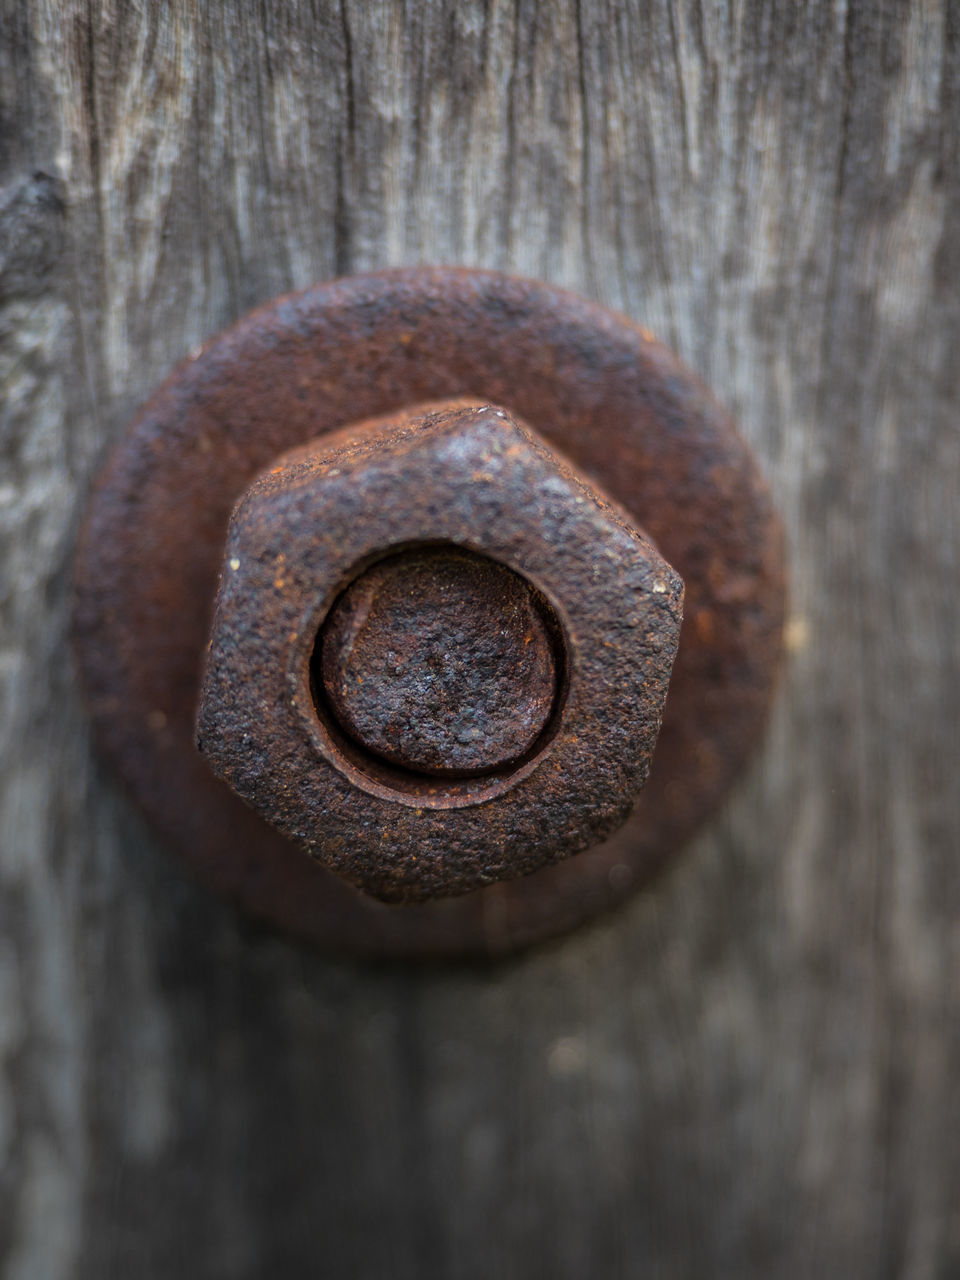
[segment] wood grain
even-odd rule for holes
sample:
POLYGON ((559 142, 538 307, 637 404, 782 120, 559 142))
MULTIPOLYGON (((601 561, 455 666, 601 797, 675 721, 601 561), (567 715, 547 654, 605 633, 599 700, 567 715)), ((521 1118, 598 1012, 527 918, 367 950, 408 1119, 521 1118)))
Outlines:
POLYGON ((125 5, 116 0, 0 0, 0 678, 0 1271, 11 1280, 111 1277, 610 1277, 960 1277, 960 729, 960 430, 960 8, 954 0, 813 2, 641 0, 453 0, 125 5), (93 759, 66 646, 71 548, 84 496, 107 445, 174 362, 257 301, 338 272, 417 261, 477 263, 544 277, 631 313, 677 348, 732 407, 770 475, 792 542, 793 615, 783 692, 762 755, 719 821, 657 887, 605 924, 495 970, 354 968, 261 934, 189 885, 93 759))

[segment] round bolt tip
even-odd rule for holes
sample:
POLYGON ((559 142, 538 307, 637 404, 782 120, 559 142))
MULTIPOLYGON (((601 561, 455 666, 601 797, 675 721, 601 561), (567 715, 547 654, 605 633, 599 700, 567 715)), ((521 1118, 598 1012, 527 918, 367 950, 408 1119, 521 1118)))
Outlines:
POLYGON ((451 546, 406 551, 380 561, 358 576, 335 604, 323 628, 314 661, 314 689, 326 702, 345 733, 369 752, 411 772, 452 777, 474 776, 504 769, 526 756, 543 736, 556 703, 559 684, 559 625, 544 599, 516 573, 494 560, 451 546))

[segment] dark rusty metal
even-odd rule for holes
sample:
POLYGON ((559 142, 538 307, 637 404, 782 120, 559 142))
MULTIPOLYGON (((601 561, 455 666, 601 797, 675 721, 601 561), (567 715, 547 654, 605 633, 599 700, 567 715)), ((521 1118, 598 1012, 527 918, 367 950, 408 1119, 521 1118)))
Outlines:
POLYGON ((328 709, 351 740, 375 756, 412 773, 456 778, 476 776, 516 767, 543 738, 559 700, 564 661, 560 623, 546 599, 525 580, 501 563, 451 545, 405 551, 378 561, 355 578, 335 604, 322 627, 311 670, 318 712, 328 709))
MULTIPOLYGON (((198 718, 198 740, 213 770, 270 822, 322 864, 383 901, 407 902, 459 894, 523 875, 597 844, 625 819, 648 774, 679 636, 683 584, 646 536, 537 435, 498 406, 456 400, 350 427, 276 460, 243 494, 232 515, 198 718), (332 607, 336 656, 357 629, 355 610, 341 627, 344 586, 349 600, 361 599, 361 621, 369 621, 369 585, 388 590, 390 615, 374 619, 375 635, 360 656, 364 685, 377 676, 378 695, 360 705, 377 726, 376 755, 337 732, 311 680, 311 659, 332 607), (493 702, 501 736, 509 731, 518 681, 530 682, 522 652, 535 614, 556 620, 554 636, 539 622, 548 686, 535 688, 536 721, 501 761, 499 748, 471 777, 452 777, 437 749, 450 753, 449 719, 468 728, 467 744, 487 731, 465 700, 480 692, 480 713, 493 702), (471 612, 452 600, 413 641, 427 650, 418 670, 403 675, 403 628, 452 585, 476 601, 471 612), (433 773, 399 768, 383 759, 383 729, 403 717, 414 751, 426 749, 433 773), (398 589, 427 573, 427 599, 415 599, 412 614, 395 611, 398 589), (453 674, 439 701, 416 695, 440 669, 453 674), (509 605, 518 622, 504 649, 500 616, 507 579, 509 605), (389 552, 418 545, 437 549, 377 564, 389 552), (468 667, 459 670, 450 650, 460 644, 468 667), (400 699, 383 695, 384 670, 400 699), (560 690, 552 652, 561 657, 560 690), (462 548, 473 553, 465 571, 462 548)), ((326 668, 340 686, 344 667, 335 656, 326 668)), ((334 706, 354 705, 339 688, 334 706)), ((409 744, 397 754, 408 764, 409 744)))
POLYGON ((327 945, 376 954, 427 956, 501 953, 561 932, 612 906, 649 879, 716 809, 758 738, 771 696, 779 657, 784 601, 782 533, 757 467, 726 413, 693 375, 634 323, 561 290, 495 273, 452 269, 415 269, 341 280, 275 301, 248 316, 178 368, 138 414, 101 476, 79 544, 75 638, 82 679, 100 743, 143 808, 207 884, 262 917, 327 945), (625 825, 599 847, 517 879, 451 899, 394 907, 383 906, 307 858, 212 775, 193 745, 197 692, 229 514, 239 494, 276 455, 357 420, 456 395, 479 396, 518 414, 631 514, 685 580, 685 620, 649 782, 625 825))

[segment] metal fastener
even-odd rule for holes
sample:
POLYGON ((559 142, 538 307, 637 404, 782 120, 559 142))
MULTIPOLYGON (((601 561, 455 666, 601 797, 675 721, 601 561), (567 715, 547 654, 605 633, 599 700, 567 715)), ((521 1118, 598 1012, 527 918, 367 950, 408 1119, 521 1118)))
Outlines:
POLYGON ((548 601, 525 579, 499 562, 451 544, 428 545, 386 556, 358 574, 335 603, 321 627, 311 667, 315 702, 331 715, 350 741, 373 756, 415 775, 453 779, 487 776, 517 767, 541 744, 560 705, 565 662, 561 626, 548 601))
POLYGON ((382 900, 408 902, 463 893, 536 870, 598 843, 626 817, 648 774, 679 636, 683 584, 642 531, 531 429, 495 405, 456 401, 356 425, 277 460, 243 493, 231 518, 198 720, 199 739, 208 762, 258 812, 323 865, 382 900))
MULTIPOLYGON (((99 743, 141 806, 203 882, 263 918, 324 945, 390 955, 488 954, 513 949, 571 927, 616 903, 650 879, 716 809, 757 741, 775 683, 784 608, 784 550, 780 526, 755 461, 723 408, 678 359, 632 322, 552 286, 479 270, 418 268, 339 280, 276 300, 238 322, 181 365, 146 404, 115 448, 94 493, 78 547, 74 631, 80 672, 99 743), (523 876, 450 897, 388 908, 304 854, 213 773, 194 743, 199 688, 231 510, 248 486, 281 455, 356 423, 458 395, 478 397, 517 416, 649 534, 685 583, 684 621, 651 772, 638 802, 617 832, 596 846, 523 876)), ((388 768, 402 769, 411 740, 395 741, 401 758, 391 760, 391 727, 372 723, 361 700, 336 696, 337 670, 350 671, 351 657, 331 647, 325 679, 322 648, 315 664, 336 732, 388 768)), ((330 605, 329 635, 337 634, 339 600, 348 643, 351 602, 376 585, 359 571, 330 605)), ((503 757, 466 759, 467 782, 502 772, 517 745, 504 738, 503 757)), ((409 760, 434 781, 427 757, 409 760)), ((531 698, 529 727, 534 733, 538 716, 531 698)))

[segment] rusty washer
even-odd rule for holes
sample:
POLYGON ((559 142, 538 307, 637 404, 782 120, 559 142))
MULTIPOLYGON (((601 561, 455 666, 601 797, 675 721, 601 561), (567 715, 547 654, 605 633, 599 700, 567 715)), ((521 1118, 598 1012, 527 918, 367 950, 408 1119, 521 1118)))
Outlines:
MULTIPOLYGON (((277 460, 242 496, 231 519, 198 721, 199 744, 217 774, 275 826, 327 867, 383 901, 410 901, 458 894, 522 875, 596 844, 625 818, 648 773, 678 641, 683 588, 680 579, 630 520, 530 430, 499 408, 461 400, 347 428, 277 460), (504 654, 500 614, 504 586, 488 597, 500 565, 509 569, 513 596, 530 600, 519 616, 540 620, 539 666, 549 668, 546 698, 535 671, 533 702, 542 708, 506 760, 464 771, 460 754, 487 725, 477 725, 473 701, 499 703, 505 677, 514 696, 525 669, 515 659, 535 633, 523 625, 504 654), (411 685, 403 613, 373 620, 375 634, 352 681, 344 689, 343 647, 361 619, 369 627, 370 587, 405 582, 407 593, 427 576, 428 604, 445 578, 460 589, 452 617, 434 614, 416 641, 427 646, 411 685), (481 614, 472 627, 462 599, 482 579, 481 614), (446 770, 452 714, 461 729, 453 744, 454 775, 446 770), (322 636, 321 681, 310 680, 318 634, 322 636), (392 749, 381 740, 392 724, 406 745, 392 749), (331 682, 339 717, 331 717, 322 691, 331 682), (420 544, 419 554, 377 559, 420 544), (372 706, 362 691, 377 682, 372 706), (423 770, 424 739, 431 773, 423 770), (353 733, 341 732, 349 714, 353 733)), ((513 697, 500 713, 500 733, 514 711, 513 697)), ((423 618, 424 600, 412 597, 413 616, 423 618)))
POLYGON ((349 278, 275 300, 225 331, 174 371, 121 438, 96 487, 77 550, 74 637, 82 683, 100 745, 144 810, 205 883, 261 917, 324 945, 384 956, 501 954, 578 925, 643 885, 715 811, 757 741, 775 684, 784 609, 784 539, 758 468, 727 414, 677 358, 629 320, 547 285, 485 271, 422 268, 349 278), (356 848, 319 837, 303 799, 323 778, 338 812, 369 826, 356 848), (684 580, 683 624, 649 779, 623 824, 606 838, 645 774, 669 664, 677 602, 676 582, 639 529, 684 580), (402 410, 471 396, 474 425, 397 427, 402 410), (484 479, 495 432, 516 433, 518 469, 484 479), (405 526, 399 503, 369 499, 380 480, 400 472, 418 518, 405 526), (234 702, 228 697, 234 640, 238 663, 276 655, 234 702), (269 743, 282 743, 305 790, 294 799, 267 785, 282 774, 269 743), (320 531, 296 505, 320 493, 339 516, 320 531), (454 496, 417 484, 428 456, 441 464, 454 496), (337 449, 361 479, 354 503, 329 460, 337 449), (470 691, 445 636, 484 674, 470 691), (591 736, 589 773, 567 733, 576 722, 591 736), (195 746, 201 675, 213 637, 200 721, 205 752, 195 746), (477 834, 483 813, 498 814, 485 858, 477 834), (304 585, 310 557, 324 583, 321 600, 304 585), (622 627, 611 599, 620 590, 635 627, 622 627), (305 855, 272 821, 310 845, 329 865, 305 855), (625 669, 631 651, 651 678, 646 684, 625 669), (238 625, 236 588, 247 600, 248 629, 238 625), (489 629, 490 608, 504 611, 503 636, 489 629), (624 679, 622 709, 603 681, 624 679), (529 493, 556 485, 556 507, 529 493), (220 569, 225 583, 215 627, 212 623, 220 569), (381 442, 360 462, 363 433, 381 442), (628 712, 641 724, 638 741, 629 736, 628 712), (390 906, 355 885, 404 902, 390 906), (517 425, 479 406, 501 406, 517 425))

